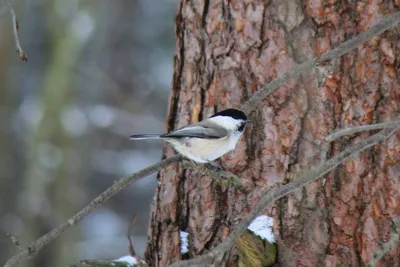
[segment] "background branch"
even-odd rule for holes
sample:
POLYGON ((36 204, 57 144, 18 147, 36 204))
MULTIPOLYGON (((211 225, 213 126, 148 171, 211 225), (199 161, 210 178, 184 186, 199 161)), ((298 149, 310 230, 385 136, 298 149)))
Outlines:
POLYGON ((20 243, 17 238, 9 233, 6 233, 6 234, 10 239, 11 241, 14 245, 16 247, 21 251, 22 251, 22 249, 20 245, 20 243))
POLYGON ((277 200, 287 195, 295 190, 307 185, 315 180, 320 178, 343 162, 353 157, 361 151, 370 147, 386 139, 398 129, 400 128, 400 116, 393 122, 395 122, 393 126, 385 129, 376 134, 364 139, 341 152, 323 164, 316 167, 310 170, 300 172, 294 177, 294 181, 273 190, 269 189, 264 192, 262 197, 257 205, 252 209, 247 217, 242 220, 231 234, 221 243, 211 251, 203 255, 193 259, 179 262, 172 264, 173 267, 184 266, 192 266, 196 264, 201 264, 210 263, 215 258, 228 251, 233 245, 236 239, 246 230, 248 226, 261 211, 271 205, 277 200))
MULTIPOLYGON (((243 220, 229 237, 212 251, 201 257, 188 261, 182 262, 174 266, 184 266, 188 264, 202 262, 210 261, 217 255, 229 250, 237 236, 239 236, 252 220, 266 204, 286 195, 295 189, 310 182, 318 176, 321 176, 335 167, 346 159, 351 157, 360 151, 387 138, 386 133, 395 131, 393 127, 383 130, 379 133, 372 136, 344 151, 328 161, 324 165, 302 174, 296 176, 298 180, 288 184, 274 191, 274 196, 270 192, 263 197, 253 211, 251 211, 248 217, 243 220), (355 149, 364 143, 364 148, 358 150, 350 151, 351 148, 355 149), (340 161, 335 163, 340 157, 344 158, 340 161), (365 144, 367 141, 372 143, 365 144)), ((302 73, 316 66, 316 62, 323 62, 327 60, 335 59, 354 49, 368 40, 396 24, 400 21, 400 12, 386 16, 382 22, 332 50, 324 54, 320 57, 316 57, 294 67, 280 77, 274 79, 265 87, 256 92, 242 107, 243 112, 249 113, 257 108, 266 96, 293 78, 297 77, 302 73)), ((80 221, 87 215, 100 206, 111 197, 123 189, 127 185, 144 177, 150 174, 158 171, 182 159, 178 154, 176 156, 169 158, 120 180, 96 198, 88 205, 66 222, 46 234, 35 241, 27 248, 17 254, 7 261, 5 266, 9 266, 33 257, 44 246, 56 238, 66 229, 80 221)), ((18 25, 14 11, 9 0, 6 0, 9 5, 13 19, 16 44, 22 60, 21 53, 26 56, 20 46, 18 36, 18 25)))
POLYGON ((28 60, 26 53, 23 50, 20 44, 18 33, 19 29, 19 24, 14 10, 10 1, 11 0, 6 0, 6 2, 9 7, 12 19, 13 26, 13 30, 16 48, 17 48, 17 53, 18 53, 20 58, 23 62, 27 62, 28 60))
POLYGON ((80 222, 83 218, 96 209, 102 206, 107 200, 130 184, 141 179, 170 165, 181 160, 183 158, 179 155, 175 155, 158 163, 146 168, 126 177, 120 179, 112 186, 98 196, 79 212, 65 222, 41 237, 35 241, 29 246, 8 260, 5 266, 11 266, 17 263, 35 256, 41 248, 52 241, 68 228, 80 222))

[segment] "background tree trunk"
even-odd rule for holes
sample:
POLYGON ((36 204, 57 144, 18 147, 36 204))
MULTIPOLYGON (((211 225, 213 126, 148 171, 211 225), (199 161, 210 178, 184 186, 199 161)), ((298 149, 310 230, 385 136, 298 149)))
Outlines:
MULTIPOLYGON (((168 168, 160 173, 160 182, 152 208, 146 261, 152 266, 162 266, 184 258, 199 255, 219 244, 257 202, 265 187, 275 187, 287 182, 284 174, 317 165, 319 161, 319 148, 316 144, 334 129, 390 121, 399 113, 400 93, 397 70, 399 66, 399 39, 398 28, 393 28, 337 60, 327 63, 280 88, 264 100, 262 108, 252 114, 254 124, 246 130, 236 149, 219 160, 223 167, 241 177, 245 186, 242 191, 230 186, 219 186, 210 178, 177 165, 168 168), (189 232, 189 253, 184 255, 180 253, 180 231, 189 232)), ((237 1, 194 1, 181 1, 176 19, 176 52, 172 94, 167 125, 168 130, 196 122, 226 108, 238 108, 256 91, 297 64, 331 49, 375 24, 386 14, 396 12, 396 1, 237 1)), ((360 266, 369 261, 381 242, 387 242, 390 229, 390 219, 399 216, 400 200, 400 132, 383 143, 363 152, 327 175, 325 183, 314 183, 279 201, 264 213, 274 217, 274 231, 276 235, 278 251, 277 266, 334 266, 341 265, 360 266)), ((371 133, 365 132, 341 140, 332 144, 330 156, 371 133)), ((382 259, 382 266, 399 266, 400 249, 396 247, 382 259)), ((227 265, 237 266, 235 248, 231 253, 227 265)), ((166 158, 174 154, 173 150, 168 146, 165 151, 166 158)))

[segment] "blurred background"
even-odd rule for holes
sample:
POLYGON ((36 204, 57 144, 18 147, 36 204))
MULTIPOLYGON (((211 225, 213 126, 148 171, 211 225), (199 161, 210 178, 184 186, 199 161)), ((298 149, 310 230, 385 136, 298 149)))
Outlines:
MULTIPOLYGON (((12 0, 20 26, 19 34, 21 45, 28 57, 27 64, 20 61, 15 48, 10 12, 4 0, 0 3, 0 266, 18 250, 5 234, 10 233, 18 238, 23 247, 66 220, 121 177, 128 175, 160 160, 163 142, 133 142, 128 140, 128 135, 136 133, 163 132, 173 71, 174 37, 174 18, 178 4, 176 0, 12 0)), ((137 214, 131 235, 138 255, 142 256, 145 248, 149 210, 157 180, 155 174, 138 182, 124 190, 76 226, 70 229, 41 251, 38 257, 19 266, 66 266, 82 259, 114 259, 128 254, 128 241, 126 236, 133 214, 137 214)))

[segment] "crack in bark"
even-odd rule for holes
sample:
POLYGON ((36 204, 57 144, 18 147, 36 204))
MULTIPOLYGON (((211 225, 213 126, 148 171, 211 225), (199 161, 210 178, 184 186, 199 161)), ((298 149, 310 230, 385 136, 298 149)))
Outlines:
POLYGON ((173 130, 175 125, 175 121, 178 113, 179 100, 181 85, 181 78, 183 73, 185 50, 184 46, 185 44, 185 23, 183 23, 182 13, 183 5, 183 1, 181 1, 179 7, 175 20, 175 26, 176 24, 175 32, 176 36, 181 36, 177 41, 177 43, 180 39, 179 56, 175 54, 174 61, 177 66, 174 71, 173 84, 169 116, 167 126, 169 131, 173 130))
POLYGON ((185 223, 186 225, 188 224, 183 221, 187 221, 187 213, 184 217, 183 215, 184 207, 184 203, 182 203, 185 199, 186 198, 187 200, 187 195, 185 195, 185 183, 187 176, 186 174, 187 170, 181 170, 178 175, 179 177, 176 187, 177 189, 177 196, 180 196, 184 198, 182 199, 178 199, 176 203, 177 203, 177 215, 176 213, 177 219, 177 224, 180 229, 180 230, 185 228, 185 223))
MULTIPOLYGON (((209 240, 205 243, 203 247, 203 251, 205 250, 209 250, 213 247, 213 243, 216 241, 216 237, 219 237, 219 227, 222 223, 221 217, 220 215, 222 211, 221 208, 222 208, 220 204, 224 194, 222 194, 222 192, 214 192, 213 193, 217 199, 218 204, 216 205, 217 209, 216 210, 216 214, 214 214, 214 221, 212 225, 210 230, 212 234, 209 238, 209 240)), ((218 187, 214 187, 216 191, 220 190, 220 188, 218 187)))
POLYGON ((204 5, 202 17, 202 28, 206 28, 206 24, 207 24, 206 20, 209 9, 210 0, 204 0, 204 5))
MULTIPOLYGON (((265 2, 263 12, 261 25, 260 30, 260 34, 259 39, 260 37, 260 43, 259 47, 262 47, 264 43, 264 37, 265 25, 266 17, 267 7, 271 2, 273 0, 268 0, 270 1, 265 2)), ((259 49, 259 52, 258 57, 261 53, 261 49, 259 49)))

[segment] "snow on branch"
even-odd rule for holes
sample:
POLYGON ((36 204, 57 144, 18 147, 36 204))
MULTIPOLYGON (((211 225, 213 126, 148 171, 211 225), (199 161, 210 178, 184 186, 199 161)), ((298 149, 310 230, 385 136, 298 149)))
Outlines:
POLYGON ((272 230, 273 222, 273 218, 265 215, 261 215, 254 219, 248 227, 248 229, 261 238, 266 240, 270 243, 275 243, 275 237, 272 230))
POLYGON ((112 262, 123 262, 127 264, 127 267, 133 267, 138 265, 142 265, 146 264, 144 262, 139 260, 139 262, 137 258, 130 256, 132 255, 129 255, 118 258, 112 262))

